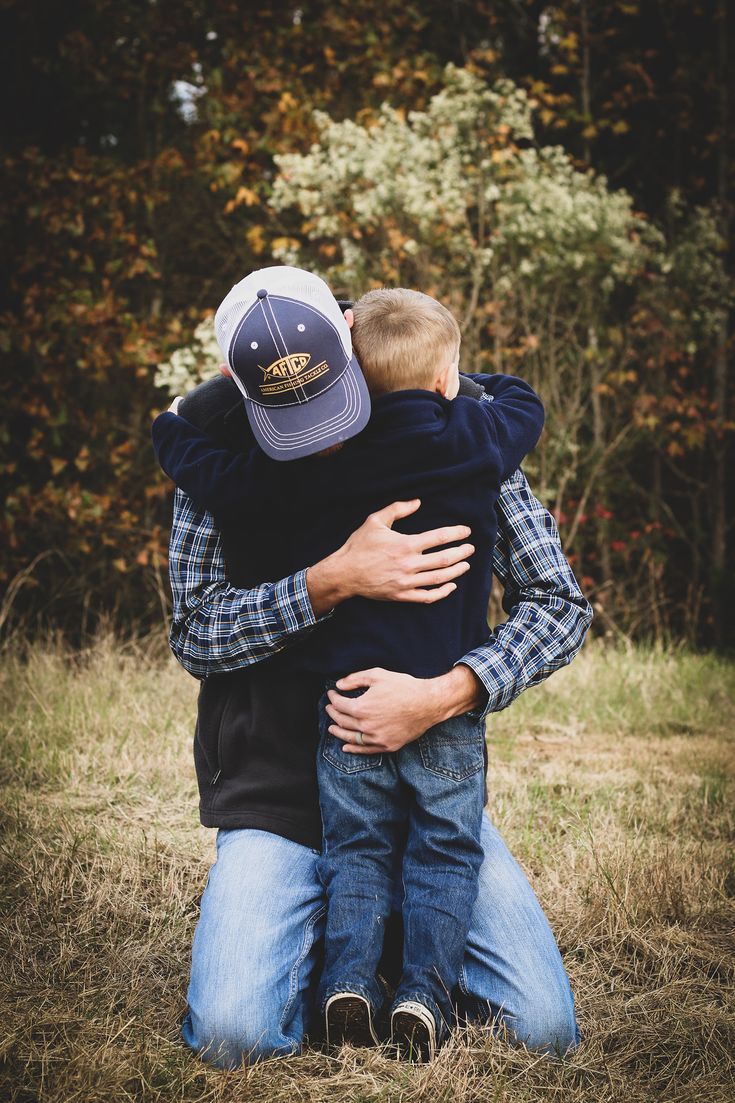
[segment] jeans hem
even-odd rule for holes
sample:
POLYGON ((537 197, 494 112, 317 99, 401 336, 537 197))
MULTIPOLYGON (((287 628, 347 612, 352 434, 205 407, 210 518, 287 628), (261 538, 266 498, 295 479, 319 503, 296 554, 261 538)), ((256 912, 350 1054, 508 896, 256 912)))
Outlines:
POLYGON ((367 1000, 372 1015, 375 1016, 381 1009, 383 1001, 381 1000, 376 1003, 373 993, 364 985, 352 983, 349 980, 341 984, 340 983, 330 984, 329 988, 323 993, 320 1003, 322 1016, 325 1013, 328 1000, 333 996, 339 994, 353 994, 361 996, 367 1000))

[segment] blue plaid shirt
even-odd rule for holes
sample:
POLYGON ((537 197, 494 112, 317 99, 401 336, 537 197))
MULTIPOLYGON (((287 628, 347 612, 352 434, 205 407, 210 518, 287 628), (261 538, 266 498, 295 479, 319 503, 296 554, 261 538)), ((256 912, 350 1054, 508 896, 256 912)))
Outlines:
MULTIPOLYGON (((562 550, 554 519, 533 495, 520 469, 502 485, 498 504, 498 535, 492 568, 504 589, 504 606, 510 618, 494 630, 487 643, 458 660, 474 671, 488 692, 487 713, 507 707, 525 688, 537 684, 574 658, 581 646, 592 618, 592 608, 582 594, 562 550)), ((175 494, 169 565, 174 607, 170 641, 173 652, 185 668, 197 678, 234 670, 274 655, 320 623, 310 606, 305 569, 275 583, 264 583, 251 589, 238 589, 228 583, 220 536, 209 513, 199 511, 181 490, 175 494)))

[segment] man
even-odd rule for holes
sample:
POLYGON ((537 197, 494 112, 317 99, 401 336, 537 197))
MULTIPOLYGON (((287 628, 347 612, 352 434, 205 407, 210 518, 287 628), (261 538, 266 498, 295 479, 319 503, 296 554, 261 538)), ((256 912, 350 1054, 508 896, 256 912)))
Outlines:
MULTIPOLYGON (((412 537, 392 531, 391 525, 417 505, 397 502, 371 517, 334 554, 281 582, 246 588, 248 547, 257 536, 257 519, 229 520, 221 532, 179 492, 176 499, 171 545, 171 575, 175 601, 172 647, 185 668, 203 680, 195 745, 202 823, 219 827, 217 861, 210 872, 194 942, 188 1013, 182 1029, 186 1043, 220 1066, 299 1051, 311 1019, 325 907, 315 867, 321 835, 315 779, 316 709, 319 685, 307 676, 284 675, 274 655, 309 631, 344 599, 358 595, 385 600, 437 601, 466 566, 471 545, 429 551, 467 538, 460 527, 412 537)), ((503 584, 510 619, 492 638, 439 678, 418 679, 384 670, 357 672, 339 683, 340 690, 368 687, 360 699, 331 694, 332 730, 355 755, 394 751, 443 720, 474 708, 495 712, 575 655, 589 625, 590 611, 561 552, 553 521, 531 495, 520 471, 503 485, 498 511, 499 537, 493 565, 503 584)), ((487 819, 483 826, 481 879, 456 1000, 459 1012, 473 1022, 495 1018, 529 1046, 563 1053, 578 1040, 571 992, 552 933, 524 876, 487 819)), ((197 389, 185 400, 180 412, 226 445, 238 447, 249 438, 243 402, 232 385, 222 379, 197 389)), ((481 388, 465 377, 461 387, 481 400, 481 388)))

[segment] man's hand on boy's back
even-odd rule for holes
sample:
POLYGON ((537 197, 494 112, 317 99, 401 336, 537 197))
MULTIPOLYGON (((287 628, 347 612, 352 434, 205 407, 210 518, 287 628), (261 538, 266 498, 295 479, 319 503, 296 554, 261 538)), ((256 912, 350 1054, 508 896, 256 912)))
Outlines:
POLYGON ((319 617, 349 597, 361 596, 369 599, 429 604, 445 598, 456 589, 455 579, 469 569, 468 557, 475 551, 473 544, 465 543, 452 547, 442 546, 466 540, 471 530, 466 526, 443 527, 414 535, 400 534, 391 528, 395 522, 415 512, 420 506, 420 500, 396 502, 370 515, 336 552, 308 569, 306 579, 313 612, 319 617))

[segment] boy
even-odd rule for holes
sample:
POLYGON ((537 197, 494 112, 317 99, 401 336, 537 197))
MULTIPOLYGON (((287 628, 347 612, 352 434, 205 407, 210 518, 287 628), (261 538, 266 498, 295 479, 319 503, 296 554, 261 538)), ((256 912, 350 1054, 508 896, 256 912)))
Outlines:
MULTIPOLYGON (((343 372, 335 385, 317 391, 334 365, 333 324, 323 328, 302 282, 293 298, 263 272, 256 300, 238 284, 219 309, 216 322, 220 344, 245 399, 251 425, 270 456, 297 455, 299 464, 276 463, 256 447, 246 456, 215 448, 207 437, 173 414, 161 415, 154 425, 154 441, 162 466, 197 504, 220 515, 255 507, 259 518, 260 554, 252 556, 254 579, 279 576, 334 549, 373 510, 398 497, 422 499, 422 511, 401 524, 407 532, 472 518, 477 553, 468 572, 444 602, 412 608, 355 599, 344 603, 304 648, 294 647, 282 659, 285 687, 289 668, 315 671, 331 680, 354 670, 379 665, 426 678, 443 671, 488 637, 486 617, 494 539, 494 506, 501 483, 536 442, 544 419, 540 402, 528 385, 506 376, 486 377, 492 403, 457 397, 460 329, 449 311, 427 295, 403 290, 370 292, 355 305, 354 344, 374 405, 365 430, 365 403, 358 376, 343 372), (308 353, 295 348, 319 332, 323 338, 308 353), (289 404, 295 406, 289 434, 282 415, 289 404), (318 419, 305 417, 319 400, 323 406, 318 419), (264 408, 253 395, 276 404, 264 408)), ((429 1059, 446 1033, 482 856, 478 837, 484 798, 484 729, 472 713, 437 726, 393 756, 347 754, 331 732, 321 699, 318 774, 325 837, 320 870, 329 901, 320 1001, 330 1041, 376 1042, 374 1019, 384 998, 376 974, 397 872, 403 874, 404 964, 391 1015, 393 1041, 429 1059)))

